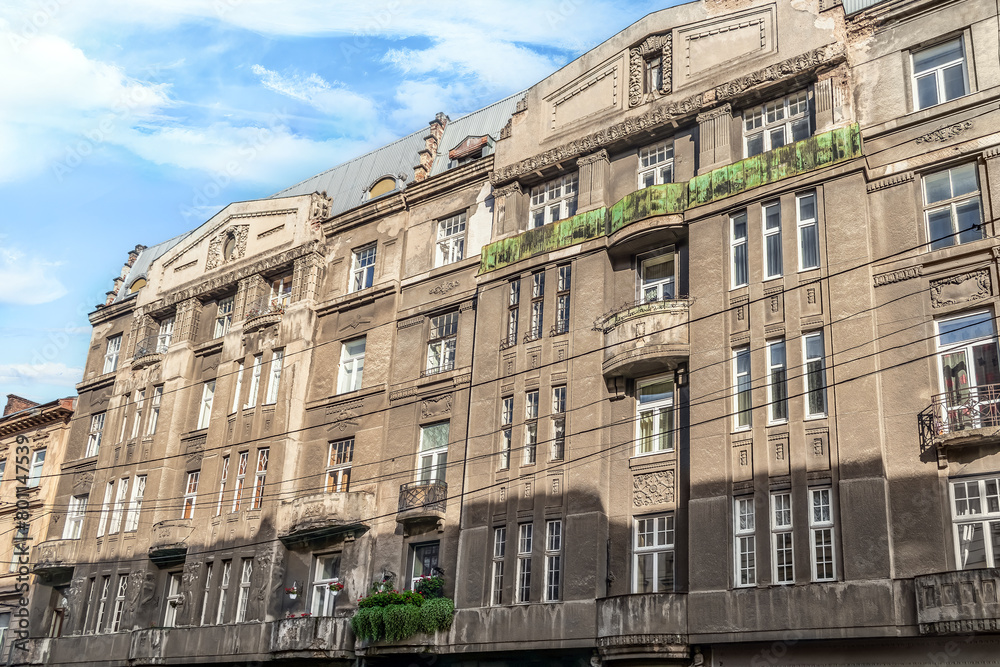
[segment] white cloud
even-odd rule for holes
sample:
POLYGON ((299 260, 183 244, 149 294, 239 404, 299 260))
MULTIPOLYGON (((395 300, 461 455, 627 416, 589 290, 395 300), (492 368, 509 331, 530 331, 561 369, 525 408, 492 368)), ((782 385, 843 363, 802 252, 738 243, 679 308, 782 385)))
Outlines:
POLYGON ((23 305, 35 305, 50 302, 65 295, 67 290, 57 277, 53 276, 53 269, 59 264, 45 261, 37 257, 30 257, 15 249, 0 247, 0 303, 23 305))
POLYGON ((68 366, 62 363, 52 362, 37 364, 0 364, 0 386, 11 387, 30 387, 34 385, 48 385, 72 389, 83 378, 83 369, 68 366))
POLYGON ((344 84, 337 82, 331 84, 314 72, 306 76, 296 74, 284 76, 275 71, 267 69, 256 63, 251 69, 258 76, 265 87, 275 92, 306 103, 327 114, 361 120, 371 118, 375 112, 375 105, 372 100, 349 90, 344 84))

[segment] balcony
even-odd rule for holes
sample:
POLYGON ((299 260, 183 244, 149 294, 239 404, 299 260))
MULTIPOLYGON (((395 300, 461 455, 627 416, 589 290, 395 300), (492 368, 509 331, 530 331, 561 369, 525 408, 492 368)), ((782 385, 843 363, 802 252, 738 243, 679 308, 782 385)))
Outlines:
POLYGON ((427 481, 422 480, 401 485, 399 496, 397 521, 405 526, 426 522, 436 522, 439 530, 443 530, 447 498, 447 484, 442 481, 433 480, 427 481))
POLYGON ((966 634, 980 632, 1000 632, 1000 600, 997 593, 1000 588, 1000 567, 949 572, 915 577, 914 586, 916 596, 918 625, 920 634, 929 635, 954 634, 966 634))
POLYGON ((161 360, 168 348, 170 343, 170 336, 155 334, 144 337, 137 343, 132 361, 132 367, 137 369, 151 364, 161 360))
POLYGON ((964 390, 933 395, 931 405, 919 413, 918 418, 922 449, 926 450, 935 447, 941 452, 956 448, 1000 443, 1000 384, 974 386, 964 390))
POLYGON ((77 547, 80 541, 75 539, 59 539, 43 542, 34 547, 33 559, 35 564, 32 571, 44 585, 60 585, 64 583, 69 583, 73 573, 77 547))
POLYGON ((283 501, 278 509, 276 523, 278 537, 285 546, 291 549, 316 545, 335 539, 351 539, 369 529, 371 519, 375 514, 374 493, 353 491, 341 493, 320 493, 283 501))
POLYGON ((674 368, 689 356, 690 351, 688 327, 690 299, 679 298, 644 303, 640 302, 628 303, 610 312, 596 322, 595 328, 604 332, 604 350, 603 373, 606 377, 620 376, 635 377, 658 371, 674 368))
POLYGON ((308 617, 280 619, 272 624, 271 652, 277 659, 353 659, 355 638, 351 630, 349 618, 343 617, 308 617))
POLYGON ((187 541, 194 530, 193 522, 189 519, 173 519, 159 522, 152 526, 150 545, 148 553, 150 561, 160 568, 172 567, 184 563, 188 548, 187 541))
POLYGON ((268 295, 262 295, 248 302, 246 307, 244 324, 243 328, 245 332, 250 332, 280 321, 284 310, 285 303, 268 295))
POLYGON ((601 654, 606 660, 673 659, 687 660, 691 657, 688 642, 687 598, 685 594, 671 593, 654 593, 616 596, 597 600, 597 641, 601 654))

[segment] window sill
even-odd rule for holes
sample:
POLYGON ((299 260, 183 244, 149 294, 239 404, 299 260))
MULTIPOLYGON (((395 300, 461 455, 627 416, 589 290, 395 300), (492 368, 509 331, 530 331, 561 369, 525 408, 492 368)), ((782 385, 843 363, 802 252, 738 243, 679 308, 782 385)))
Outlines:
POLYGON ((630 469, 640 466, 644 468, 659 463, 667 463, 675 460, 675 450, 666 450, 664 451, 634 454, 630 457, 629 464, 630 469))
POLYGON ((803 417, 803 421, 815 421, 824 420, 828 419, 828 414, 824 413, 825 414, 812 415, 803 417))

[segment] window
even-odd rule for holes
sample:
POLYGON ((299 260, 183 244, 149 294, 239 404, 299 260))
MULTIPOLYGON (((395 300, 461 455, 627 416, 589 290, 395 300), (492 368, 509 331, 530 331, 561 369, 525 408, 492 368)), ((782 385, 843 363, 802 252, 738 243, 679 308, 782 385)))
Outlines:
POLYGON ((234 394, 231 413, 236 413, 239 409, 241 394, 242 381, 244 370, 244 362, 240 360, 236 373, 234 394))
POLYGON ((632 589, 633 593, 645 593, 670 592, 674 590, 674 516, 670 514, 635 519, 635 527, 633 553, 633 580, 632 589))
POLYGON ((660 90, 662 85, 663 73, 662 69, 663 65, 662 54, 657 56, 644 60, 644 92, 649 93, 653 93, 660 90))
POLYGON ((233 505, 232 512, 236 512, 241 509, 243 492, 245 484, 245 478, 248 461, 249 452, 241 452, 239 456, 237 472, 235 483, 233 505))
POLYGON ((352 341, 345 342, 342 346, 338 379, 337 394, 359 390, 362 386, 362 382, 366 344, 366 338, 363 337, 352 341))
POLYGON ((163 392, 163 385, 153 387, 153 394, 151 400, 150 413, 147 424, 145 436, 151 436, 155 434, 158 422, 163 392))
POLYGON ((230 461, 230 456, 228 455, 222 458, 219 489, 217 505, 215 513, 215 517, 221 515, 225 488, 228 476, 230 461))
POLYGON ((374 199, 395 190, 397 186, 395 177, 389 176, 378 180, 370 189, 368 193, 368 199, 374 199))
POLYGON ((354 449, 354 437, 330 443, 327 471, 326 493, 345 493, 349 491, 351 471, 354 449))
MULTIPOLYGON (((772 202, 762 206, 763 241, 764 249, 764 279, 767 280, 783 276, 781 224, 780 202, 772 202)), ((815 224, 815 215, 813 215, 813 224, 815 224)), ((800 223, 800 235, 801 233, 801 221, 800 223)))
POLYGON ((95 626, 95 632, 101 632, 104 624, 108 598, 110 593, 111 576, 104 576, 102 577, 99 601, 95 626))
POLYGON ((544 299, 545 277, 544 272, 539 272, 532 275, 532 286, 530 320, 530 330, 528 336, 528 340, 533 340, 541 338, 542 334, 544 311, 544 299))
POLYGON ((561 581, 562 520, 551 520, 546 522, 545 569, 545 602, 560 601, 561 581))
POLYGON ((213 569, 213 562, 207 562, 205 565, 205 574, 201 610, 200 625, 206 625, 209 601, 211 589, 213 569))
POLYGON ((507 325, 507 337, 505 343, 502 347, 504 348, 516 345, 517 339, 519 311, 520 280, 516 279, 509 282, 508 314, 507 325))
POLYGON ((124 442, 127 423, 127 410, 129 403, 130 395, 129 393, 125 393, 122 398, 121 409, 122 420, 120 433, 118 442, 124 442))
POLYGON ((530 192, 530 201, 528 229, 536 228, 573 216, 576 212, 577 206, 578 174, 574 173, 550 181, 532 188, 530 192))
POLYGON ((674 157, 672 141, 668 141, 640 149, 639 156, 638 188, 642 188, 673 182, 673 175, 674 157))
POLYGON ((373 243, 354 251, 353 256, 350 291, 355 292, 371 287, 373 284, 375 265, 376 251, 377 244, 373 243))
POLYGON ((433 542, 413 546, 413 559, 410 583, 411 590, 415 587, 415 583, 421 576, 434 576, 439 570, 439 542, 433 542))
POLYGON ((771 520, 773 559, 773 581, 778 584, 787 584, 794 583, 792 526, 791 494, 787 492, 771 494, 772 515, 771 520))
POLYGON ((436 261, 435 266, 439 267, 463 260, 466 220, 466 213, 459 214, 438 222, 436 261))
POLYGON ((747 285, 749 272, 747 249, 747 216, 745 210, 730 217, 731 236, 730 240, 731 246, 731 287, 735 288, 747 285))
POLYGON ((189 519, 193 518, 200 476, 200 471, 188 472, 185 486, 185 490, 183 498, 182 514, 181 519, 189 519))
POLYGON ((801 271, 820 268, 819 241, 815 193, 796 195, 798 240, 799 244, 799 267, 801 271))
POLYGON ((231 576, 232 560, 224 560, 222 563, 222 570, 220 580, 220 584, 219 597, 216 616, 216 624, 220 624, 224 623, 227 603, 228 591, 231 576))
POLYGON ((538 390, 526 392, 525 413, 525 436, 523 462, 527 466, 536 462, 537 438, 537 426, 539 394, 538 390))
POLYGON ((315 560, 311 604, 310 611, 315 616, 332 616, 336 597, 336 593, 330 590, 329 585, 339 581, 340 554, 319 556, 315 560))
POLYGON ((212 405, 213 405, 216 381, 212 380, 203 384, 203 393, 200 406, 197 428, 202 429, 208 428, 211 420, 212 405))
POLYGON ((431 318, 427 357, 427 375, 448 371, 454 369, 457 336, 458 312, 453 312, 431 318))
POLYGON ((674 256, 673 251, 644 259, 640 259, 639 284, 640 300, 643 303, 657 302, 675 298, 674 256))
POLYGON ((996 417, 995 390, 987 385, 1000 384, 1000 364, 992 314, 986 310, 937 321, 937 344, 941 384, 945 412, 942 427, 951 431, 1000 425, 996 417), (969 405, 977 406, 971 410, 967 409, 969 405))
POLYGON ((553 414, 552 421, 553 425, 552 460, 563 460, 565 451, 566 402, 566 386, 553 387, 553 393, 552 410, 553 414))
POLYGON ((752 497, 735 499, 735 539, 736 587, 751 586, 756 584, 754 501, 752 497))
POLYGON ((812 558, 812 572, 814 581, 830 581, 836 579, 834 563, 833 532, 834 526, 831 499, 831 488, 810 489, 811 510, 809 523, 812 558))
POLYGON ((269 299, 269 307, 272 312, 282 310, 290 304, 292 293, 292 282, 293 274, 289 273, 271 281, 269 299))
MULTIPOLYGON (((54 589, 58 596, 58 600, 51 609, 51 616, 47 637, 58 637, 62 636, 63 624, 65 619, 68 602, 65 594, 66 588, 54 589)), ((6 633, 6 630, 9 625, 9 614, 0 614, 0 641, 6 633)))
POLYGON ((509 469, 510 463, 510 456, 512 445, 512 428, 514 405, 514 401, 513 397, 503 397, 501 407, 501 443, 500 450, 499 469, 504 470, 509 469))
POLYGON ((124 532, 134 532, 138 530, 139 522, 139 517, 143 500, 146 483, 146 475, 135 476, 128 508, 125 518, 124 532))
POLYGON ((251 509, 260 509, 263 501, 269 454, 269 448, 263 448, 258 450, 253 491, 253 497, 251 509))
POLYGON ((30 564, 31 542, 28 525, 22 522, 17 527, 12 538, 12 553, 9 568, 10 573, 18 572, 21 565, 27 566, 30 564))
POLYGON ((88 497, 87 495, 71 496, 65 522, 62 539, 79 539, 81 535, 88 497))
POLYGON ((103 368, 103 373, 108 373, 116 370, 118 362, 122 338, 122 334, 118 334, 107 339, 107 345, 103 368))
POLYGON ((673 393, 674 385, 671 377, 659 377, 637 382, 636 386, 637 406, 637 440, 635 454, 640 455, 673 450, 673 433, 674 429, 673 418, 673 393))
POLYGON ((768 423, 778 423, 787 421, 788 416, 786 357, 784 340, 767 341, 768 385, 769 400, 768 407, 768 423))
POLYGON ((234 306, 234 297, 230 296, 217 301, 217 310, 213 337, 218 338, 227 334, 231 325, 234 306))
POLYGON ((39 449, 33 452, 30 470, 26 486, 29 487, 35 487, 39 486, 46 455, 46 449, 39 449))
POLYGON ((745 157, 749 157, 784 146, 785 144, 802 140, 811 136, 808 95, 807 91, 800 91, 783 98, 745 111, 743 115, 744 123, 744 137, 745 157))
POLYGON ((436 424, 421 427, 420 444, 420 450, 418 456, 418 481, 425 483, 441 482, 445 481, 447 460, 447 453, 450 422, 441 422, 436 424))
POLYGON ((983 238, 983 234, 977 168, 975 163, 970 163, 932 174, 923 177, 924 214, 927 230, 927 235, 931 250, 974 241, 983 238))
POLYGON ((951 482, 953 529, 958 567, 962 569, 969 569, 995 567, 1000 560, 1000 478, 991 477, 983 479, 961 480, 951 482))
POLYGON ((734 404, 735 414, 734 425, 736 429, 745 429, 751 427, 751 408, 750 350, 748 346, 734 349, 734 404))
POLYGON ((177 612, 177 606, 183 603, 183 595, 181 592, 181 583, 182 573, 177 572, 168 574, 165 598, 166 607, 165 608, 163 626, 167 628, 176 626, 177 612))
POLYGON ((959 38, 912 53, 914 105, 917 110, 927 108, 965 95, 969 92, 968 88, 963 40, 959 38))
POLYGON ((104 427, 106 414, 102 412, 92 415, 86 453, 86 457, 97 456, 99 451, 104 427))
POLYGON ((11 612, 4 612, 0 614, 0 648, 5 648, 6 635, 10 627, 11 612))
POLYGON ((820 417, 826 415, 825 366, 825 355, 822 331, 803 335, 806 387, 806 417, 820 417))
POLYGON ((253 568, 253 558, 244 558, 242 561, 240 585, 235 622, 239 623, 245 622, 249 599, 253 568))
POLYGON ((118 632, 121 628, 121 623, 125 604, 127 589, 127 582, 128 576, 121 573, 118 577, 118 582, 113 614, 111 620, 110 632, 118 632))
POLYGON ((159 353, 165 353, 171 343, 175 320, 175 316, 170 316, 160 321, 158 330, 156 352, 159 353))
MULTIPOLYGON (((83 608, 80 616, 81 624, 81 632, 84 634, 90 634, 91 632, 88 622, 90 613, 94 605, 94 596, 97 591, 96 577, 91 577, 88 579, 86 592, 83 601, 83 608)), ((2 638, 0 638, 0 645, 2 645, 2 638)))
POLYGON ((494 531, 493 554, 491 584, 490 604, 494 606, 503 604, 503 585, 505 557, 506 533, 506 527, 497 527, 494 531))
POLYGON ((265 404, 276 404, 280 380, 284 352, 283 349, 273 350, 270 364, 271 370, 268 381, 268 385, 265 400, 265 404))
POLYGON ((262 354, 254 355, 249 391, 246 403, 243 408, 255 408, 259 392, 262 361, 262 354))
POLYGON ((571 266, 565 265, 557 268, 557 288, 556 319, 553 334, 560 334, 569 332, 570 312, 571 266))
POLYGON ((531 561, 533 530, 533 525, 528 523, 518 525, 518 545, 516 603, 526 603, 530 601, 531 578, 531 561))
POLYGON ((110 512, 114 489, 114 480, 107 483, 97 529, 96 537, 102 537, 105 530, 105 525, 110 512))
POLYGON ((138 436, 144 408, 145 390, 141 389, 136 392, 134 414, 130 439, 134 439, 138 436))

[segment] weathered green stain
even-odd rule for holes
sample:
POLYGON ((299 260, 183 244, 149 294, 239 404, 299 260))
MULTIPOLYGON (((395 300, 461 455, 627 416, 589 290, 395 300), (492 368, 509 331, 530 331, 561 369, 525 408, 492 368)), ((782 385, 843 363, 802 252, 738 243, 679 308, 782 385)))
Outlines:
POLYGON ((629 225, 651 217, 684 212, 755 188, 861 156, 863 149, 859 125, 852 125, 811 137, 735 163, 691 179, 685 183, 673 183, 648 187, 629 194, 609 208, 603 207, 490 244, 483 248, 479 273, 483 274, 529 258, 611 234, 629 225))

